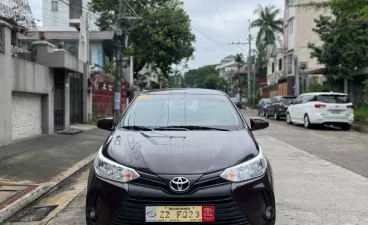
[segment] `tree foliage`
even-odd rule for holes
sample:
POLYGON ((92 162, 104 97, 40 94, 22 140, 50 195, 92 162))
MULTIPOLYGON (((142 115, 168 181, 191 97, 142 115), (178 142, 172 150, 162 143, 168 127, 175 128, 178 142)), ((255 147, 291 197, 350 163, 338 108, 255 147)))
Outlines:
POLYGON ((276 43, 277 38, 277 34, 282 34, 283 32, 283 27, 284 23, 283 19, 279 18, 276 18, 279 16, 280 10, 280 9, 275 8, 277 7, 273 5, 269 5, 265 7, 258 5, 258 8, 254 11, 255 15, 256 13, 258 17, 259 18, 251 22, 251 27, 255 27, 259 29, 256 40, 256 45, 258 45, 262 43, 266 45, 266 46, 271 45, 275 45, 276 43))
MULTIPOLYGON (((138 73, 144 66, 148 65, 159 71, 167 78, 172 70, 172 65, 181 63, 184 60, 188 60, 192 57, 194 50, 193 44, 195 37, 191 31, 190 22, 190 18, 183 8, 183 2, 176 0, 141 0, 137 1, 128 1, 131 7, 142 18, 131 25, 134 29, 130 30, 128 34, 129 38, 129 44, 128 48, 125 52, 126 55, 133 55, 135 59, 134 66, 134 74, 136 78, 138 73)), ((112 30, 117 19, 119 0, 91 0, 90 7, 92 11, 97 12, 101 15, 95 24, 102 30, 112 30)))
POLYGON ((244 57, 242 53, 237 53, 235 56, 235 63, 238 69, 239 71, 241 67, 245 64, 244 57))
POLYGON ((115 76, 115 61, 112 61, 104 65, 95 64, 92 69, 100 68, 103 72, 110 75, 115 76))
POLYGON ((368 7, 368 0, 356 0, 352 1, 342 0, 333 0, 328 3, 318 4, 312 2, 311 4, 303 7, 317 7, 325 7, 329 4, 332 16, 327 16, 321 15, 316 21, 316 27, 312 30, 318 34, 323 43, 322 45, 317 45, 313 43, 309 43, 308 46, 312 51, 310 56, 317 58, 318 62, 325 66, 325 74, 329 80, 332 80, 342 78, 350 78, 357 69, 363 68, 368 65, 368 20, 364 20, 365 15, 362 9, 368 7))
POLYGON ((217 89, 218 75, 214 74, 211 74, 207 75, 204 81, 204 87, 210 89, 217 89))
POLYGON ((173 74, 169 76, 168 81, 169 87, 172 88, 185 88, 186 86, 185 80, 183 76, 179 71, 175 70, 173 74))
POLYGON ((218 74, 218 73, 215 68, 217 66, 213 65, 209 65, 196 69, 192 69, 185 73, 184 75, 185 83, 186 83, 188 87, 194 87, 203 88, 204 86, 204 81, 207 75, 214 74, 218 74))
POLYGON ((255 50, 255 73, 257 78, 265 77, 267 74, 267 67, 269 58, 268 57, 267 50, 267 46, 263 43, 259 43, 256 47, 258 48, 255 50))

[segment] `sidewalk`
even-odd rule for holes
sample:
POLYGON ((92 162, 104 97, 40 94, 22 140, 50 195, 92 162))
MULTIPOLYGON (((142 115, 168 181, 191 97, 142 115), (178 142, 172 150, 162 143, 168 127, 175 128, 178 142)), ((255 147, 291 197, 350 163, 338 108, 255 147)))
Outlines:
POLYGON ((81 133, 74 135, 57 134, 40 136, 35 138, 22 141, 6 146, 0 147, 0 224, 5 219, 15 212, 47 192, 71 175, 90 163, 94 155, 110 133, 96 128, 90 130, 86 129, 81 133))

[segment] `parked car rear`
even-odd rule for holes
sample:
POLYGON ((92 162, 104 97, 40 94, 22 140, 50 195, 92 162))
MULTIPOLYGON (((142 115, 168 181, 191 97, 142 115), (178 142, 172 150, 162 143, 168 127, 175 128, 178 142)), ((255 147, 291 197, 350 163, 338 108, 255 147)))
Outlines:
POLYGON ((354 120, 354 107, 347 94, 342 93, 326 92, 321 93, 309 93, 300 95, 292 104, 287 111, 287 123, 305 124, 304 125, 305 128, 309 128, 316 125, 336 125, 340 127, 345 130, 349 130, 354 120))
POLYGON ((272 98, 270 104, 267 108, 266 112, 266 116, 267 118, 273 116, 275 120, 279 120, 281 118, 279 117, 284 117, 286 116, 286 112, 291 102, 292 102, 297 98, 293 96, 276 96, 272 98))

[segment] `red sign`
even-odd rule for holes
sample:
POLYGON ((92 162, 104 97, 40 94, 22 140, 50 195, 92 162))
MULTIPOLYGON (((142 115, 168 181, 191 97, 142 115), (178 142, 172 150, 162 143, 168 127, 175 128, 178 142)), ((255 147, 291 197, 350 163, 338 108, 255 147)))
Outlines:
POLYGON ((202 206, 202 222, 215 222, 215 207, 213 206, 202 206))

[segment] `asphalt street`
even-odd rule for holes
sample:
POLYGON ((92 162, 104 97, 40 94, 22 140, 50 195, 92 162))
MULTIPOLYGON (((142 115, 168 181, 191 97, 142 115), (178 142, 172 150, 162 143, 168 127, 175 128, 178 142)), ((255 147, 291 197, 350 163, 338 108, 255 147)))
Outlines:
MULTIPOLYGON (((285 121, 277 121, 269 119, 270 125, 268 129, 254 132, 257 140, 271 162, 274 172, 277 209, 277 225, 367 225, 368 221, 367 211, 368 207, 368 151, 368 135, 350 131, 344 131, 328 128, 313 130, 307 130, 302 127, 291 125, 287 125, 285 121)), ((71 198, 63 209, 59 209, 52 218, 47 218, 47 224, 51 225, 62 224, 85 224, 85 214, 84 210, 85 200, 85 190, 81 189, 81 185, 86 185, 87 173, 76 178, 79 179, 64 187, 65 190, 76 190, 75 185, 79 191, 71 198)), ((257 116, 254 110, 243 111, 248 121, 250 116, 257 116)), ((64 195, 62 190, 59 194, 64 195)))

